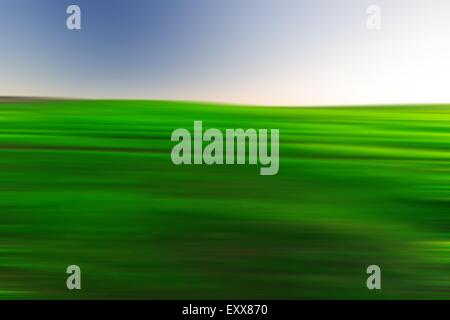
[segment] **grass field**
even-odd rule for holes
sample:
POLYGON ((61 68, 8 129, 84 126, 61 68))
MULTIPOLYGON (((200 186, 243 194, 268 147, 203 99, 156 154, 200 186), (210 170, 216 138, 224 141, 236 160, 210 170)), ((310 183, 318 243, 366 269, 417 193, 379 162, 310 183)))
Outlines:
POLYGON ((211 299, 314 298, 390 299, 409 298, 450 299, 450 106, 422 106, 365 108, 268 108, 150 101, 4 101, 0 106, 0 298, 48 298, 52 299, 135 298, 211 299), (280 128, 280 170, 277 176, 259 176, 259 166, 173 166, 170 157, 172 131, 177 128, 192 128, 194 120, 202 120, 205 128, 280 128), (369 291, 366 287, 366 267, 374 263, 382 268, 382 291, 369 291), (73 263, 82 268, 82 291, 66 290, 66 267, 73 263))

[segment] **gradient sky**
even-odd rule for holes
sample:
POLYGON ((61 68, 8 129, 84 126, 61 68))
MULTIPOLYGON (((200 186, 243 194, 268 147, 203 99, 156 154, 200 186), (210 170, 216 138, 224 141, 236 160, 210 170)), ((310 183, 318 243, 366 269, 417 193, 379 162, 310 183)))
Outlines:
POLYGON ((173 99, 283 105, 324 105, 414 103, 450 103, 450 0, 440 0, 210 0, 0 0, 0 95, 13 95, 104 98, 173 99), (66 7, 71 4, 80 5, 82 12, 82 31, 69 31, 66 27, 66 7), (367 7, 373 4, 380 5, 382 12, 382 31, 371 31, 366 28, 367 7))

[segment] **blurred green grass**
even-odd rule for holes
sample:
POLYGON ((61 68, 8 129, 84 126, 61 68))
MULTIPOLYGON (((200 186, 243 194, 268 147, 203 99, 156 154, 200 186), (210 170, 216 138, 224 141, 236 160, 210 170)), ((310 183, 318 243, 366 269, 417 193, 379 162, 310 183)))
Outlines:
POLYGON ((450 106, 363 107, 357 108, 268 108, 157 101, 39 101, 0 103, 0 298, 59 299, 131 298, 148 299, 303 299, 314 298, 337 299, 450 299, 450 106), (259 166, 174 166, 170 159, 172 131, 178 127, 192 130, 194 120, 202 120, 205 128, 280 128, 280 173, 276 176, 259 176, 259 166), (374 292, 366 289, 366 267, 373 264, 381 265, 383 290, 374 292), (66 290, 66 266, 78 264, 82 270, 82 290, 77 292, 66 290))

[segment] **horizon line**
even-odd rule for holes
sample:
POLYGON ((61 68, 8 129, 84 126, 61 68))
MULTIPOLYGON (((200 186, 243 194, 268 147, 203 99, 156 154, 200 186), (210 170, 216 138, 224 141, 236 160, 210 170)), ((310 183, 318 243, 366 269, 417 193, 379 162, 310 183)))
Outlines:
POLYGON ((247 107, 276 108, 360 108, 383 107, 402 107, 425 106, 450 106, 450 102, 431 103, 423 102, 388 103, 376 104, 377 103, 345 104, 335 104, 313 105, 303 105, 297 104, 287 105, 265 104, 255 104, 232 102, 183 99, 162 99, 154 98, 150 99, 140 98, 103 98, 81 97, 43 96, 27 96, 15 95, 11 96, 5 95, 4 96, 0 95, 0 103, 9 102, 22 102, 45 101, 137 101, 160 102, 172 102, 190 104, 198 104, 207 105, 205 104, 226 106, 247 107))

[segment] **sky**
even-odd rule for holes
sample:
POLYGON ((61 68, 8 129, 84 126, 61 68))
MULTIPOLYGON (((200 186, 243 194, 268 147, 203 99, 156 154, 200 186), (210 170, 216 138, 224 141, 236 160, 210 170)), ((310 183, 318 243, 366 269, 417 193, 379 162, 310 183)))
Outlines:
POLYGON ((0 96, 36 96, 97 98, 191 100, 266 105, 348 105, 422 103, 450 103, 450 0, 148 0, 0 0, 0 96), (67 30, 67 6, 75 4, 81 8, 82 30, 67 30), (369 30, 366 24, 368 17, 366 10, 371 4, 381 8, 381 30, 369 30))

